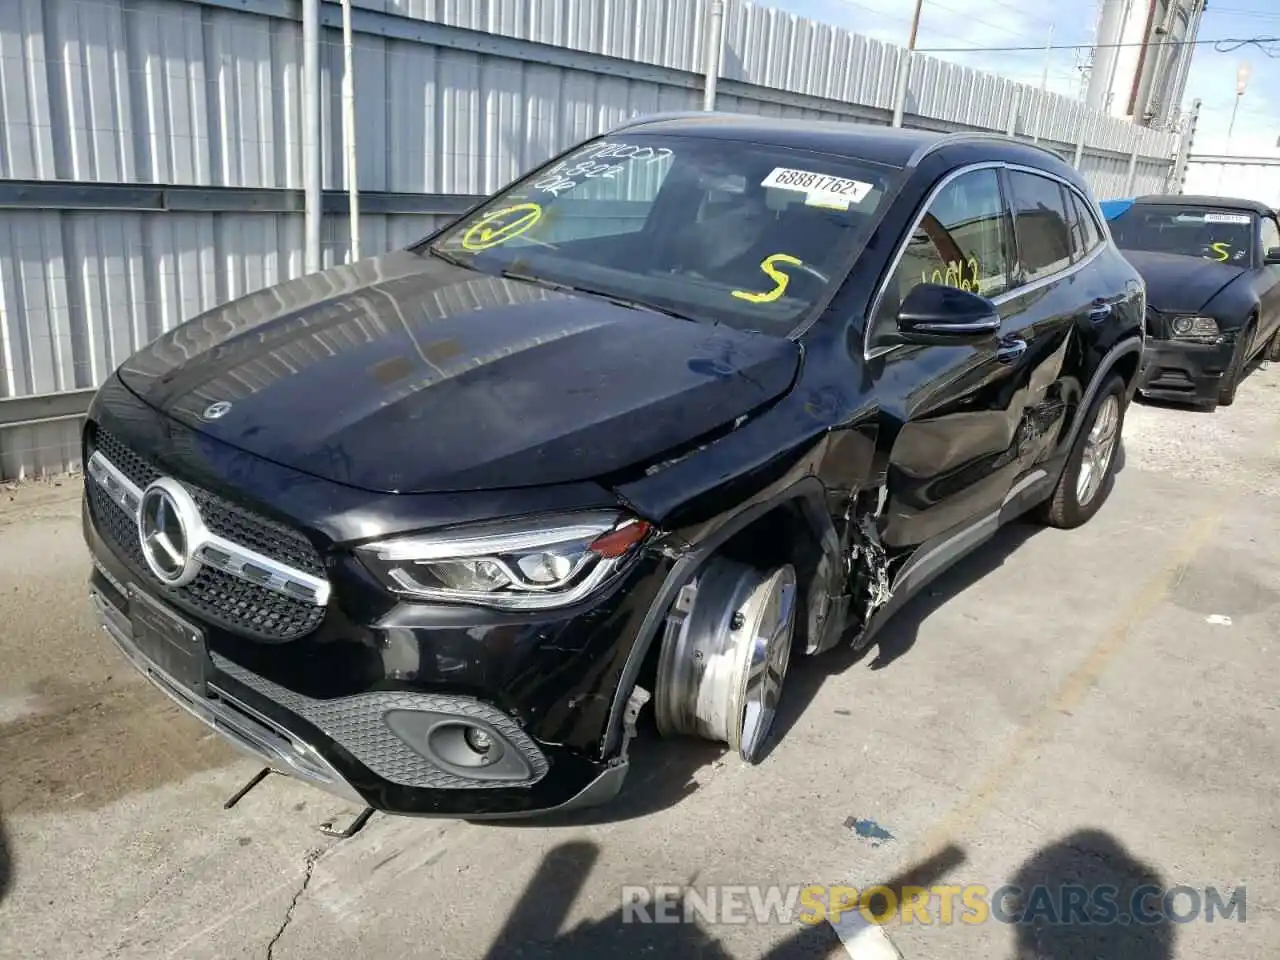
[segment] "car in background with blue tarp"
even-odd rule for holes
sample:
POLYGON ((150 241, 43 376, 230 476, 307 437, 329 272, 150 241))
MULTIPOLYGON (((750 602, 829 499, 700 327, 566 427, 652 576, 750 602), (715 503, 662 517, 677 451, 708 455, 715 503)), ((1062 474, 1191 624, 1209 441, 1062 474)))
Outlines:
POLYGON ((1139 392, 1148 397, 1192 403, 1210 408, 1231 404, 1249 364, 1260 355, 1269 360, 1280 360, 1280 223, 1272 209, 1255 201, 1209 196, 1157 195, 1101 202, 1100 206, 1114 240, 1147 285, 1146 344, 1139 392))

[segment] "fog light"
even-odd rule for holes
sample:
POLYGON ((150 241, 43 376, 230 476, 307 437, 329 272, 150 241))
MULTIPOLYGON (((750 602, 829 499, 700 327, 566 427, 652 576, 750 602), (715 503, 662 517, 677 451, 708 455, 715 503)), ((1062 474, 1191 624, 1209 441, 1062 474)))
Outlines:
POLYGON ((476 727, 468 727, 464 734, 464 740, 467 746, 476 753, 482 755, 487 755, 492 748, 493 744, 492 739, 488 733, 476 727))

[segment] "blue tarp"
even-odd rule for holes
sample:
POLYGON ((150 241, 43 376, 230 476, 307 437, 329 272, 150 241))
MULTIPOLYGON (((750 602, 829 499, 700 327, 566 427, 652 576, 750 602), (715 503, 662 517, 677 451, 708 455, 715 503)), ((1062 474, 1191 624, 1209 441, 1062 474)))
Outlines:
POLYGON ((1103 201, 1099 205, 1104 217, 1109 221, 1114 219, 1122 214, 1132 206, 1134 202, 1133 198, 1103 201))

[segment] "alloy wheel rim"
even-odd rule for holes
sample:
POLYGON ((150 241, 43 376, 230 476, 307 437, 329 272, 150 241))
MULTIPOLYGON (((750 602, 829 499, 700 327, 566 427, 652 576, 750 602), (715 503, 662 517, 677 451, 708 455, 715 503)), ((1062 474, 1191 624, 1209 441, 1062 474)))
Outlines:
POLYGON ((792 642, 796 589, 794 581, 789 578, 777 583, 766 604, 751 650, 751 662, 744 680, 739 752, 746 761, 753 762, 758 756, 772 727, 789 665, 792 642))
POLYGON ((1112 460, 1118 439, 1119 403, 1115 395, 1111 393, 1099 408, 1085 442, 1076 485, 1077 502, 1081 507, 1091 503, 1104 483, 1112 460))

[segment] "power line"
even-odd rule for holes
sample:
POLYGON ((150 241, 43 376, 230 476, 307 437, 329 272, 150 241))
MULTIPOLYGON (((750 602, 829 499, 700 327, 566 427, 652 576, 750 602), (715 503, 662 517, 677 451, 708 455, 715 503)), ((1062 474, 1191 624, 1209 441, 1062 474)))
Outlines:
MULTIPOLYGON (((1253 38, 1229 38, 1218 40, 1178 40, 1097 44, 1048 44, 1047 48, 1051 50, 1080 50, 1134 47, 1184 46, 1213 45, 1218 52, 1232 52, 1246 45, 1257 45, 1268 57, 1280 57, 1280 50, 1273 52, 1263 45, 1280 43, 1280 37, 1257 37, 1253 38)), ((954 48, 916 48, 918 53, 1007 52, 1045 51, 1046 45, 1031 46, 974 47, 954 48)))
POLYGON ((1007 27, 976 17, 966 11, 957 9, 936 0, 930 0, 928 9, 941 9, 961 18, 967 23, 976 23, 1015 37, 1030 37, 1034 36, 1025 31, 1013 30, 1007 27))

